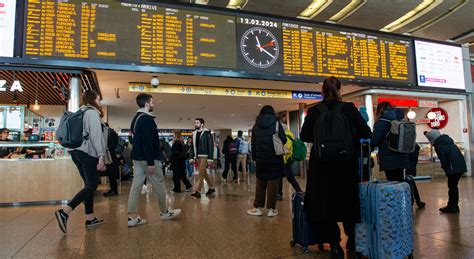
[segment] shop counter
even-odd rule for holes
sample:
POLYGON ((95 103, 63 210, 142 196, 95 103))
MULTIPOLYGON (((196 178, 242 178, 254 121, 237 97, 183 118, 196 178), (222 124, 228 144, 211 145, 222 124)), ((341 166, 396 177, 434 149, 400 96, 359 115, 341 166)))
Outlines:
POLYGON ((14 144, 18 149, 43 146, 48 146, 50 150, 46 150, 45 153, 50 153, 49 157, 44 156, 34 159, 24 159, 25 155, 14 154, 11 159, 0 159, 0 206, 5 206, 29 204, 60 203, 70 199, 83 187, 83 182, 72 160, 63 149, 57 147, 53 144, 44 145, 40 143, 32 144, 28 144, 22 143, 20 144, 8 143, 9 148, 14 144), (57 156, 54 154, 62 154, 57 156))

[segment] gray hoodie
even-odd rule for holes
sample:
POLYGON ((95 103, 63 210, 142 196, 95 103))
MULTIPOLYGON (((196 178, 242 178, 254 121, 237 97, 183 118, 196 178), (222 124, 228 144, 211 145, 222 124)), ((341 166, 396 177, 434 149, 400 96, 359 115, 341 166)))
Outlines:
POLYGON ((107 141, 108 131, 105 125, 100 116, 100 113, 95 107, 87 105, 88 106, 81 106, 80 109, 86 108, 90 108, 84 113, 83 122, 83 134, 88 137, 77 150, 82 151, 86 153, 90 156, 97 158, 101 156, 105 158, 107 150, 107 141))
POLYGON ((440 131, 436 129, 432 129, 431 131, 425 131, 424 134, 430 142, 433 146, 434 145, 437 139, 442 135, 440 131))

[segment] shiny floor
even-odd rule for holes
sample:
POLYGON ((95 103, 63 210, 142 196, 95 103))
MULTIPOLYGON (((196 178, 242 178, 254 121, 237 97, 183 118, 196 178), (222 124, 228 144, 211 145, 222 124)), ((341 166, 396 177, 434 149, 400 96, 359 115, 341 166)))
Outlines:
MULTIPOLYGON (((286 182, 283 200, 277 204, 280 214, 275 218, 247 216, 246 210, 252 207, 255 177, 251 177, 250 182, 240 183, 224 183, 218 180, 216 195, 208 198, 204 196, 201 200, 192 200, 188 194, 168 194, 168 201, 173 207, 183 209, 183 215, 172 221, 162 221, 159 216, 157 203, 153 193, 142 195, 138 213, 149 221, 147 225, 131 228, 127 227, 126 207, 130 182, 122 182, 120 196, 111 198, 103 198, 101 194, 107 187, 102 185, 96 196, 95 210, 97 215, 105 220, 105 224, 89 230, 84 228, 83 206, 79 207, 71 216, 69 222, 69 232, 66 236, 60 232, 53 214, 59 206, 38 206, 7 208, 0 208, 0 258, 276 258, 291 258, 296 257, 329 258, 329 251, 320 252, 315 246, 309 255, 302 255, 300 248, 293 248, 288 244, 292 237, 290 188, 286 182)), ((461 215, 443 215, 438 212, 438 208, 444 205, 447 197, 446 178, 441 178, 426 182, 418 182, 422 198, 428 204, 425 209, 414 209, 415 221, 415 258, 474 258, 474 192, 472 178, 463 178, 460 183, 461 197, 461 215)), ((167 190, 171 188, 171 179, 167 177, 167 190)))

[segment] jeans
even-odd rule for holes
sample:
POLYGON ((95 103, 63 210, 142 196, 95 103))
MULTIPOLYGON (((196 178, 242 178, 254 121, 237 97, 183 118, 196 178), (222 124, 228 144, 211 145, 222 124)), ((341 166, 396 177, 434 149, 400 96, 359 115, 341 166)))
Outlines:
POLYGON ((225 158, 225 167, 222 176, 225 179, 227 179, 229 169, 230 166, 234 174, 233 176, 233 180, 237 180, 237 173, 238 175, 237 166, 237 157, 234 155, 227 155, 225 158))
POLYGON ((73 209, 74 209, 82 202, 84 202, 86 214, 93 214, 93 199, 94 193, 98 186, 98 182, 99 176, 97 170, 98 158, 93 157, 88 155, 88 154, 78 150, 70 151, 71 158, 78 169, 80 175, 84 182, 84 188, 79 191, 67 205, 73 209))
POLYGON ((458 184, 462 176, 462 174, 451 174, 453 175, 448 175, 448 196, 449 194, 448 206, 452 206, 457 207, 459 202, 459 195, 458 184))
POLYGON ((190 162, 190 160, 186 160, 185 163, 185 168, 187 175, 187 177, 191 177, 193 176, 194 168, 194 164, 193 166, 190 162))
POLYGON ((245 179, 245 178, 247 175, 247 154, 238 154, 237 159, 237 167, 242 169, 242 175, 241 179, 245 179))
POLYGON ((213 183, 207 172, 207 164, 208 166, 207 158, 197 158, 198 168, 199 173, 198 184, 196 191, 200 192, 203 186, 204 182, 205 179, 208 184, 209 186, 209 188, 213 188, 213 183))
POLYGON ((110 184, 110 190, 115 192, 118 193, 117 180, 118 171, 119 171, 118 161, 116 161, 111 164, 107 165, 106 166, 107 170, 107 174, 110 184))
MULTIPOLYGON (((302 190, 300 186, 293 173, 293 167, 294 161, 290 160, 285 164, 284 172, 287 180, 292 186, 295 190, 297 192, 302 192, 302 190)), ((278 194, 283 195, 283 186, 282 179, 280 179, 279 182, 278 190, 278 194)))
POLYGON ((129 196, 128 205, 128 212, 129 214, 137 212, 138 200, 146 177, 154 189, 158 199, 159 208, 162 213, 167 212, 166 197, 165 185, 164 181, 164 177, 162 173, 162 166, 161 161, 157 160, 154 161, 155 165, 155 171, 152 175, 148 173, 148 168, 147 161, 138 161, 134 160, 135 172, 129 196))
POLYGON ((257 177, 256 191, 256 195, 254 203, 254 207, 257 208, 264 208, 265 206, 265 201, 267 201, 267 209, 276 209, 277 193, 279 179, 271 180, 265 180, 258 178, 257 177))

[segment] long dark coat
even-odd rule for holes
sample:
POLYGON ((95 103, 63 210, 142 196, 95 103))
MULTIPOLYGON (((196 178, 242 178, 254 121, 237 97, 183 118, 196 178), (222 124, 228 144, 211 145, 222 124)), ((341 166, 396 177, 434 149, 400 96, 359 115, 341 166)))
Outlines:
MULTIPOLYGON (((359 219, 359 192, 358 161, 360 150, 360 139, 367 139, 371 137, 371 131, 367 124, 353 103, 344 103, 341 111, 353 126, 355 133, 353 137, 354 154, 352 159, 338 163, 332 163, 317 161, 314 147, 311 149, 310 160, 307 180, 305 200, 305 210, 310 220, 314 222, 330 222, 353 221, 359 219)), ((315 124, 320 115, 320 111, 315 107, 309 109, 300 134, 300 138, 305 142, 314 143, 314 136, 315 124)), ((337 101, 325 102, 329 110, 333 110, 337 101)))

